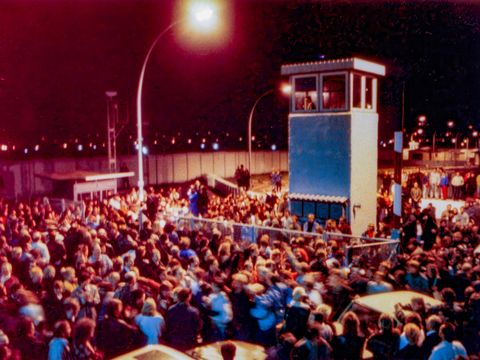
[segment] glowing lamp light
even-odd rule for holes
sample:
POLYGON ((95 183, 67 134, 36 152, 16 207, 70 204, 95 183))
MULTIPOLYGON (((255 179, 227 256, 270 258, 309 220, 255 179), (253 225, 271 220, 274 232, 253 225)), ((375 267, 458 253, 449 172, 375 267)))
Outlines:
POLYGON ((97 149, 97 145, 95 143, 93 146, 93 150, 96 150, 97 149))
POLYGON ((281 88, 281 90, 283 94, 287 95, 291 94, 292 90, 292 86, 289 84, 284 84, 281 88))
POLYGON ((142 147, 142 152, 144 155, 148 155, 148 148, 145 146, 142 147))
POLYGON ((63 145, 63 149, 67 149, 68 145, 69 144, 65 143, 63 145))
POLYGON ((4 152, 8 150, 8 146, 4 144, 2 144, 0 148, 0 150, 4 152))
POLYGON ((189 138, 187 141, 188 144, 191 144, 192 143, 192 139, 189 138))
POLYGON ((419 129, 418 132, 418 134, 421 134, 419 135, 423 134, 424 130, 423 132, 423 129, 419 129))
POLYGON ((218 28, 219 24, 218 13, 218 4, 215 4, 213 0, 193 0, 189 3, 185 3, 188 13, 187 25, 193 29, 197 32, 211 32, 218 28))
POLYGON ((454 121, 450 120, 451 121, 448 121, 447 125, 450 129, 451 128, 455 125, 454 121))
POLYGON ((214 13, 213 12, 212 8, 208 7, 203 7, 205 8, 198 8, 196 12, 194 14, 195 19, 199 22, 203 22, 208 21, 212 18, 214 13))
POLYGON ((420 115, 418 119, 419 123, 425 123, 426 121, 426 116, 424 115, 420 115))
POLYGON ((205 143, 201 143, 200 146, 201 149, 204 150, 206 146, 205 143))
POLYGON ((277 149, 277 148, 276 144, 272 144, 271 146, 271 150, 274 151, 278 150, 277 149))
POLYGON ((456 143, 456 138, 452 138, 451 141, 452 143, 456 143))
POLYGON ((24 150, 24 154, 28 154, 29 151, 28 148, 25 148, 24 150))
POLYGON ((218 151, 219 149, 219 144, 216 142, 212 144, 212 146, 213 150, 218 151))
POLYGON ((34 149, 35 151, 39 151, 39 147, 40 148, 38 144, 36 145, 35 145, 34 149))
POLYGON ((477 137, 478 135, 478 131, 473 131, 472 135, 473 137, 477 137))
POLYGON ((83 151, 83 145, 81 144, 80 143, 77 147, 77 149, 79 152, 83 151))

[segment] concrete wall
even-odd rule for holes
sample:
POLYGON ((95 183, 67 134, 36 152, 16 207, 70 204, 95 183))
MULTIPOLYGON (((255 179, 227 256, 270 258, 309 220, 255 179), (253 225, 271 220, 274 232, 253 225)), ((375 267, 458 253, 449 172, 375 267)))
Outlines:
MULTIPOLYGON (((198 177, 203 174, 213 174, 223 177, 233 177, 236 167, 241 164, 247 165, 248 159, 248 152, 244 151, 232 152, 222 152, 199 152, 158 155, 151 155, 145 158, 144 170, 145 174, 145 183, 150 184, 175 183, 184 182, 198 177)), ((39 173, 68 172, 79 170, 85 170, 97 172, 107 172, 108 166, 108 157, 89 157, 82 158, 40 159, 17 161, 0 161, 0 177, 3 182, 3 190, 0 186, 0 196, 12 197, 27 197, 32 195, 49 193, 52 189, 51 181, 42 179, 34 175, 39 173)), ((271 172, 273 168, 288 172, 288 153, 284 151, 257 151, 252 154, 252 174, 259 174, 271 172)), ((118 164, 125 163, 129 169, 137 174, 137 159, 135 155, 118 157, 118 164)), ((130 184, 136 184, 138 180, 134 177, 130 179, 130 184)))
POLYGON ((377 152, 378 130, 378 114, 359 111, 352 111, 351 120, 351 149, 350 194, 350 216, 352 231, 355 234, 360 234, 365 231, 369 223, 375 223, 376 217, 377 166, 378 150, 377 152))

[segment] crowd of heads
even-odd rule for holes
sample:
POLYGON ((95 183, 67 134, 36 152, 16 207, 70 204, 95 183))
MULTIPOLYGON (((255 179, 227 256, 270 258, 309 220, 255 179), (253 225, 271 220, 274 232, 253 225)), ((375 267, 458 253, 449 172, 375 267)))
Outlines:
POLYGON ((0 357, 8 359, 90 359, 111 358, 148 344, 164 343, 182 351, 206 343, 227 339, 243 340, 264 346, 270 359, 359 359, 366 348, 378 359, 437 358, 446 348, 458 355, 476 354, 479 350, 480 310, 480 257, 478 221, 474 216, 465 226, 454 221, 433 222, 419 237, 415 225, 429 215, 415 210, 407 214, 403 228, 403 251, 389 260, 374 265, 361 256, 353 256, 347 262, 344 249, 334 240, 325 241, 318 235, 324 232, 351 233, 347 220, 330 221, 322 226, 312 216, 302 223, 288 212, 288 198, 274 194, 257 198, 246 193, 221 197, 210 194, 198 182, 184 192, 176 189, 156 191, 147 188, 145 201, 141 203, 135 190, 103 200, 87 201, 84 210, 73 206, 56 213, 47 201, 19 202, 0 201, 0 357), (264 233, 253 241, 237 241, 216 231, 208 233, 185 222, 181 227, 173 220, 174 216, 191 214, 193 194, 197 194, 197 213, 207 218, 307 231, 304 235, 279 239, 264 233), (442 305, 429 307, 419 298, 397 307, 395 314, 381 314, 368 318, 354 308, 343 314, 354 297, 393 291, 412 290, 440 299, 442 305), (198 199, 203 190, 203 198, 199 207, 198 199))

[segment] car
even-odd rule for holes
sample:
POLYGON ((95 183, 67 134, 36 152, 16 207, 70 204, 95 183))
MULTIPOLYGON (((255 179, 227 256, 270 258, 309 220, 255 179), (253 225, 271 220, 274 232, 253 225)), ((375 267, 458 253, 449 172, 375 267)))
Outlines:
POLYGON ((162 345, 148 345, 141 348, 125 354, 115 358, 114 360, 192 360, 193 358, 175 349, 168 346, 162 345))
MULTIPOLYGON (((228 342, 230 342, 234 344, 236 348, 236 359, 262 360, 266 359, 267 355, 263 346, 247 342, 234 340, 228 342)), ((221 341, 209 344, 200 346, 187 351, 187 354, 193 358, 199 360, 222 360, 222 356, 220 350, 222 345, 226 341, 221 341)))
MULTIPOLYGON (((427 308, 437 307, 443 304, 443 302, 425 294, 413 291, 393 291, 363 296, 354 298, 351 302, 334 323, 335 328, 337 335, 343 334, 342 323, 343 318, 348 311, 354 312, 359 318, 363 333, 368 333, 368 329, 375 328, 379 318, 382 313, 388 314, 398 323, 396 304, 399 304, 403 307, 411 304, 412 299, 417 298, 422 298, 427 308)), ((364 347, 362 355, 363 360, 372 358, 372 354, 364 347)))

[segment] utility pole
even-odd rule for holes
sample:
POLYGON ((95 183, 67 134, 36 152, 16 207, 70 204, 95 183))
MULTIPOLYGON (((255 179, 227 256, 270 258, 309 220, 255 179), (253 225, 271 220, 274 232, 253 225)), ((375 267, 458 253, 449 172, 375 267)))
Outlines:
POLYGON ((107 125, 108 159, 108 164, 109 172, 113 173, 117 171, 116 150, 116 125, 118 122, 118 102, 113 98, 117 96, 117 91, 106 91, 107 101, 107 125))

